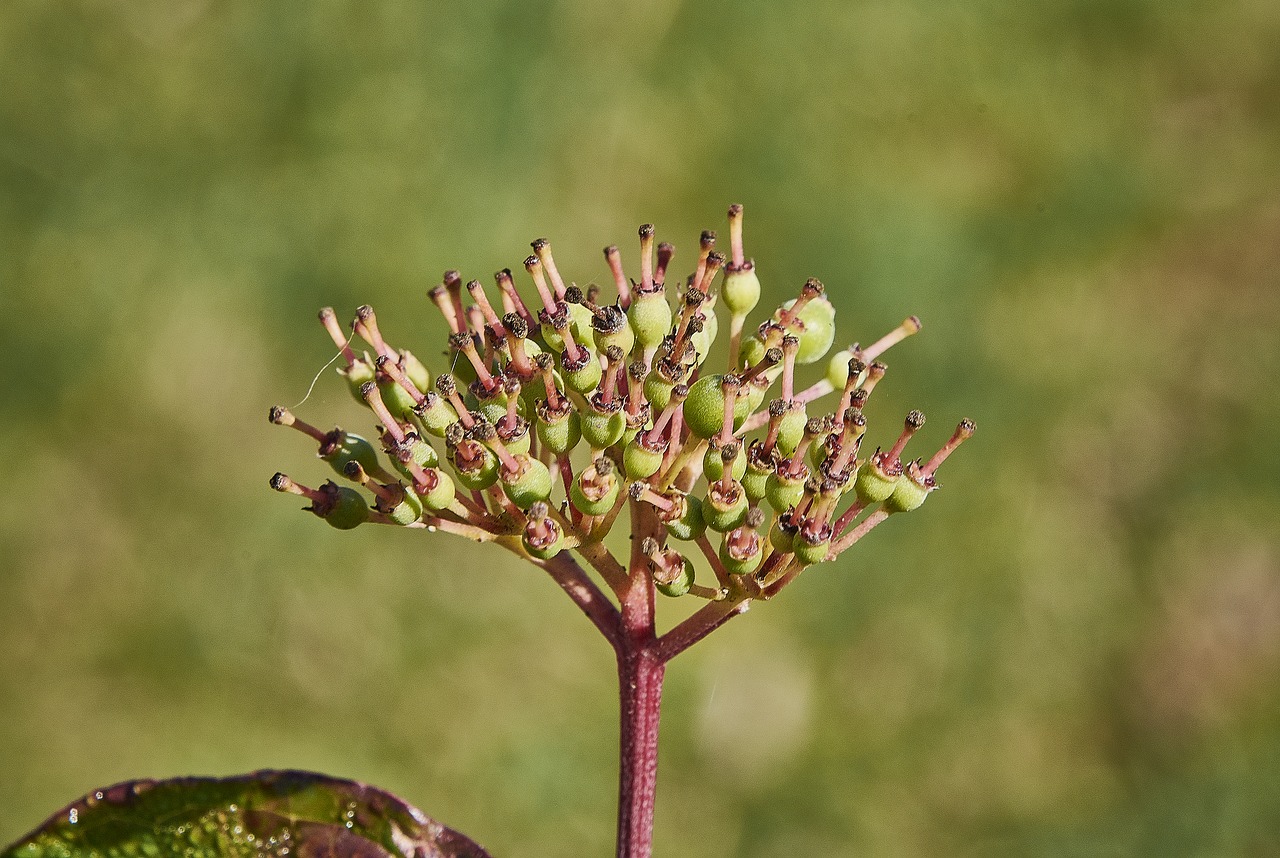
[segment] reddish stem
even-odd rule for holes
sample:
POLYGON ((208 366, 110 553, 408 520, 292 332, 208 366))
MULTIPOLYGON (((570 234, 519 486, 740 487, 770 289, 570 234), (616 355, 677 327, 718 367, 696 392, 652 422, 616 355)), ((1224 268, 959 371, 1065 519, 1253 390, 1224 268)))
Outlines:
POLYGON ((661 526, 651 506, 630 500, 634 528, 628 586, 620 598, 622 629, 620 644, 616 647, 619 683, 620 715, 620 748, 617 858, 647 858, 651 855, 656 782, 659 722, 665 663, 657 651, 655 628, 655 591, 641 547, 645 537, 660 532, 661 526))
POLYGON ((625 645, 618 654, 618 669, 620 696, 620 765, 617 858, 648 858, 651 854, 657 767, 659 720, 665 664, 650 645, 625 645))

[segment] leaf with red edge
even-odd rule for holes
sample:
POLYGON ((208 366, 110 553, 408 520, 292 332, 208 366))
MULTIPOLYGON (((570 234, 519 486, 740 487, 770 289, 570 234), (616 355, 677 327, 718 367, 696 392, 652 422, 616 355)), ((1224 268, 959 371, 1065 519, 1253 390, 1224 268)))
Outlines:
POLYGON ((238 777, 130 781, 92 792, 55 814, 38 829, 1 852, 0 858, 111 858, 117 856, 185 856, 192 858, 227 858, 231 856, 305 858, 491 858, 486 851, 465 836, 442 825, 395 796, 368 785, 307 772, 265 770, 238 777))

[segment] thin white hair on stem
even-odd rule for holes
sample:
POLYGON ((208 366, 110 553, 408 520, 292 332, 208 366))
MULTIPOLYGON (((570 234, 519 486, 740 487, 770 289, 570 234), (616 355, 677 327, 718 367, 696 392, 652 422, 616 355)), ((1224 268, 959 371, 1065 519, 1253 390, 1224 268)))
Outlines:
POLYGON ((301 407, 310 398, 321 375, 343 355, 345 349, 349 347, 356 334, 353 331, 331 359, 319 369, 313 378, 304 397, 296 404, 291 406, 290 410, 295 410, 301 407))

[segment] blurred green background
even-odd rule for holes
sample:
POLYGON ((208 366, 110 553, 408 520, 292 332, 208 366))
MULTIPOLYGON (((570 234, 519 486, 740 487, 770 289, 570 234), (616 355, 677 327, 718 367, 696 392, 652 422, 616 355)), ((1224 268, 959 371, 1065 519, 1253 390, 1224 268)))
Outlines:
MULTIPOLYGON (((723 229, 727 203, 746 204, 747 244, 773 301, 817 275, 837 301, 840 340, 871 340, 914 311, 926 330, 896 349, 869 411, 872 441, 886 442, 910 406, 930 414, 917 451, 933 450, 967 414, 980 431, 943 470, 944 492, 680 658, 669 671, 656 840, 659 855, 1280 855, 1280 5, 1271 0, 1048 0, 1044 2, 612 3, 340 3, 321 0, 8 0, 0 6, 0 300, 4 321, 0 436, 8 453, 0 528, 0 844, 90 788, 127 778, 304 766, 391 788, 501 856, 600 856, 612 850, 616 728, 613 665, 604 643, 548 580, 494 548, 380 528, 333 532, 265 485, 277 468, 314 482, 325 474, 300 436, 266 424, 267 406, 298 401, 332 352, 314 311, 373 302, 392 341, 434 355, 443 329, 423 294, 449 266, 481 279, 524 258, 531 238, 549 236, 568 277, 609 282, 599 248, 617 241, 633 264, 635 226, 652 220, 686 271, 701 228, 723 229)), ((318 423, 371 427, 329 372, 298 415, 318 423)))

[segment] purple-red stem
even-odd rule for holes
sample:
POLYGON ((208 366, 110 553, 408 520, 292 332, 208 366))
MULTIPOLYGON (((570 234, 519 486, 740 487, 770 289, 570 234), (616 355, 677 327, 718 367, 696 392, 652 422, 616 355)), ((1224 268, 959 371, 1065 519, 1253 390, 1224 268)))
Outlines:
POLYGON ((661 525, 648 504, 630 501, 633 530, 628 586, 620 595, 622 633, 619 646, 615 647, 618 667, 620 712, 620 747, 617 858, 648 858, 651 854, 657 772, 659 723, 665 663, 658 654, 655 626, 655 592, 640 545, 645 537, 657 532, 661 525))
POLYGON ((749 597, 744 593, 708 605, 660 639, 655 633, 655 590, 640 546, 646 536, 658 534, 663 527, 649 504, 630 501, 634 531, 630 563, 625 571, 599 543, 591 543, 579 549, 618 594, 620 606, 615 608, 567 551, 541 564, 613 646, 618 666, 620 743, 617 844, 617 858, 647 858, 651 856, 657 774, 660 710, 666 662, 748 607, 749 597))
POLYGON ((617 858, 648 858, 651 854, 657 772, 660 709, 665 665, 650 644, 626 647, 617 655, 620 696, 620 763, 617 858))

